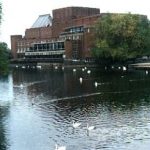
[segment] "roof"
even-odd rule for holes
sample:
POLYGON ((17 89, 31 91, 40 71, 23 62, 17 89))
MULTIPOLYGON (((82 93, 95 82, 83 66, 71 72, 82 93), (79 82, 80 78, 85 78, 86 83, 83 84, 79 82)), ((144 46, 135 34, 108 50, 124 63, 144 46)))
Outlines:
POLYGON ((44 15, 40 15, 34 23, 31 28, 35 28, 44 27, 51 26, 52 22, 52 18, 51 18, 50 14, 46 14, 44 15))

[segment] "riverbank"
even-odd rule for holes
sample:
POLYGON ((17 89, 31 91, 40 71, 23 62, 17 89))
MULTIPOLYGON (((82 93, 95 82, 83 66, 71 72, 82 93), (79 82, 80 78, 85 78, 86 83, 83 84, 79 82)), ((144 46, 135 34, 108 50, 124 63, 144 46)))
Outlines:
POLYGON ((130 68, 141 69, 150 69, 150 62, 145 62, 147 63, 140 63, 130 64, 129 66, 130 68))

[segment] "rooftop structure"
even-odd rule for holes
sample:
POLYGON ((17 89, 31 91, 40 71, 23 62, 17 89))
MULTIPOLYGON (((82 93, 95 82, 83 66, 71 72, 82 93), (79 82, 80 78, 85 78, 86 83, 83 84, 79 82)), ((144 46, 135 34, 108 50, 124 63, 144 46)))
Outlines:
POLYGON ((31 28, 35 28, 46 27, 51 26, 52 22, 52 18, 51 18, 50 14, 46 14, 44 15, 40 15, 34 23, 31 28))

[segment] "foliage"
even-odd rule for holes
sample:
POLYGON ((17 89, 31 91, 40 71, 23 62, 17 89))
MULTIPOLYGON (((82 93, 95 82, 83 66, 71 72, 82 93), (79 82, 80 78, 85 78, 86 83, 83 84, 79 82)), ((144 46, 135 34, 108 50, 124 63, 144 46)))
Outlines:
POLYGON ((10 52, 10 50, 8 48, 6 43, 0 43, 0 74, 4 74, 8 72, 8 63, 9 61, 8 60, 10 52))
POLYGON ((99 58, 103 58, 115 60, 125 60, 131 58, 133 58, 144 55, 149 55, 150 53, 150 23, 146 16, 140 15, 135 15, 128 13, 130 14, 109 14, 103 15, 97 23, 94 28, 95 30, 95 46, 93 49, 93 55, 99 58))

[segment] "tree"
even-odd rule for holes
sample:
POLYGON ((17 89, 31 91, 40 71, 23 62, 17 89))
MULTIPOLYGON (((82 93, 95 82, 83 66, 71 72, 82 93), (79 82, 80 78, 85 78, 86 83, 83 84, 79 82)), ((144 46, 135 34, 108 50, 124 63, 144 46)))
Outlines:
POLYGON ((0 74, 4 74, 7 73, 8 69, 8 60, 10 52, 6 43, 2 42, 1 44, 0 42, 0 74))
MULTIPOLYGON (((10 52, 6 43, 2 42, 0 42, 0 74, 5 74, 8 70, 8 60, 10 53, 10 52)), ((2 13, 2 5, 0 2, 0 23, 1 25, 2 13)))
POLYGON ((98 21, 94 28, 95 30, 95 46, 93 49, 93 55, 99 58, 102 58, 115 60, 119 61, 126 60, 130 58, 133 58, 147 54, 149 55, 150 53, 150 23, 146 16, 142 15, 135 15, 128 13, 130 14, 106 14, 101 17, 98 21))

